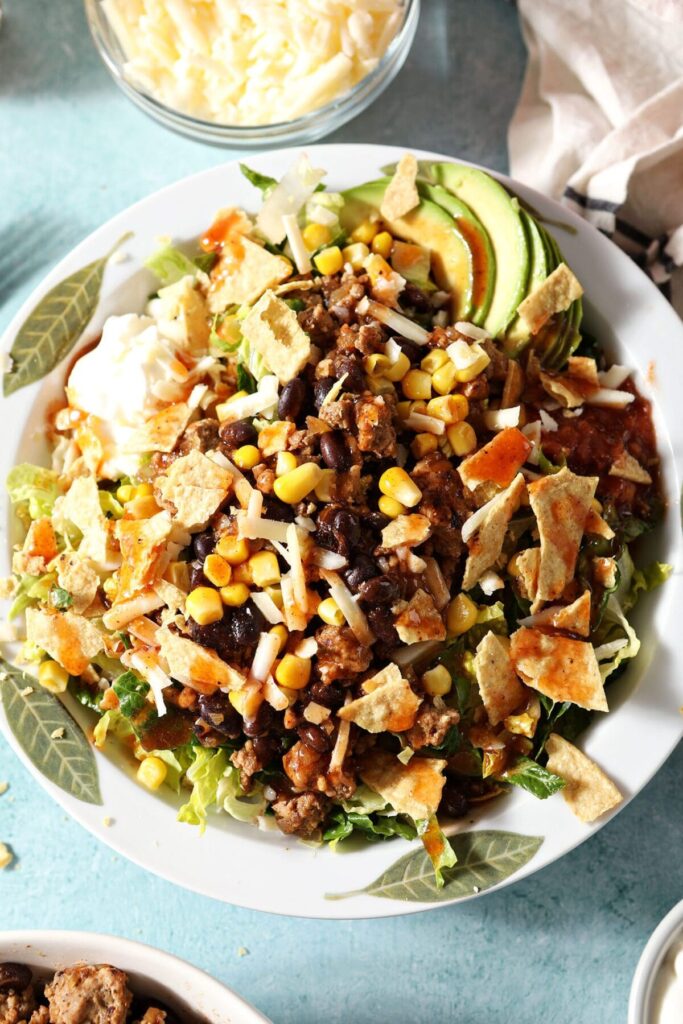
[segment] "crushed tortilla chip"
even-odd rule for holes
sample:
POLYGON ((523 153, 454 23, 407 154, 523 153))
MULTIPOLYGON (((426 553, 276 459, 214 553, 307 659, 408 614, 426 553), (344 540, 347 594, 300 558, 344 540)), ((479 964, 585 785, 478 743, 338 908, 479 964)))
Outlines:
POLYGON ((173 505, 175 509, 174 521, 190 531, 203 528, 229 494, 233 486, 233 478, 231 474, 195 448, 190 453, 175 460, 168 469, 166 475, 157 479, 157 486, 163 500, 173 505))
POLYGON ((386 549, 393 549, 401 546, 414 547, 420 545, 429 538, 431 531, 431 523, 426 516, 415 513, 407 515, 399 515, 382 530, 382 547, 386 549))
POLYGON ((567 363, 569 376, 583 380, 592 385, 596 388, 600 387, 596 360, 592 357, 570 356, 567 363))
POLYGON ((274 295, 273 291, 267 291, 242 322, 241 328, 242 334, 255 351, 259 353, 267 366, 278 378, 282 385, 296 377, 306 364, 310 355, 311 347, 310 338, 299 325, 296 313, 281 299, 274 295))
POLYGON ((153 586, 154 590, 167 606, 174 614, 179 613, 185 615, 186 592, 173 583, 164 579, 158 579, 153 586))
POLYGON ((546 742, 546 749, 548 756, 547 769, 564 779, 567 784, 562 791, 564 799, 574 814, 583 822, 590 823, 623 801, 623 797, 616 785, 591 759, 571 743, 559 735, 551 733, 546 742))
MULTIPOLYGON (((399 637, 403 643, 410 644, 430 640, 443 640, 446 635, 446 630, 441 616, 434 603, 433 598, 422 589, 418 589, 407 604, 401 604, 394 624, 399 637)), ((395 612, 398 606, 394 606, 395 612)))
POLYGON ((562 594, 566 585, 573 579, 581 540, 587 515, 598 483, 598 477, 577 476, 566 467, 556 473, 548 475, 530 484, 528 489, 530 503, 537 520, 541 550, 537 589, 532 611, 536 611, 543 602, 557 600, 562 594))
POLYGON ((104 647, 103 636, 91 621, 72 611, 60 612, 52 612, 37 608, 27 608, 26 613, 26 626, 27 640, 44 650, 71 675, 79 675, 84 672, 92 660, 104 647))
POLYGON ((406 215, 419 204, 420 200, 416 185, 416 181, 418 170, 418 163, 413 154, 407 153, 399 160, 393 176, 385 191, 380 208, 381 216, 390 222, 406 215))
POLYGON ((402 676, 401 671, 396 663, 388 663, 385 667, 363 681, 362 686, 363 693, 369 693, 389 682, 395 682, 401 679, 402 676))
POLYGON ((615 535, 614 531, 599 513, 592 506, 588 512, 584 526, 584 532, 588 534, 594 534, 602 537, 606 539, 612 539, 615 535))
POLYGON ((529 329, 531 334, 536 334, 553 315, 568 309, 571 303, 583 295, 583 289, 574 274, 565 263, 561 263, 552 273, 519 304, 517 311, 521 319, 529 329))
POLYGON ((619 455, 612 463, 609 470, 609 475, 621 478, 639 484, 648 485, 652 483, 652 477, 637 460, 628 451, 624 450, 619 455))
POLYGON ((511 637, 510 653, 517 674, 530 686, 556 702, 568 701, 588 710, 608 711, 600 670, 593 646, 588 642, 571 639, 558 635, 551 636, 533 628, 521 627, 511 637))
POLYGON ((484 519, 472 538, 467 541, 469 551, 462 585, 464 590, 469 590, 476 584, 483 573, 494 565, 501 553, 509 521, 521 502, 526 486, 523 474, 518 474, 509 486, 491 501, 484 519))
POLYGON ((295 424, 289 420, 276 420, 274 423, 268 424, 261 428, 259 432, 257 441, 258 447, 264 457, 268 457, 282 451, 287 450, 288 442, 295 429, 295 424))
POLYGON ((544 390, 564 407, 568 409, 576 409, 582 406, 589 395, 597 389, 591 385, 587 385, 583 379, 570 376, 568 373, 555 373, 542 371, 539 376, 544 390))
POLYGON ((582 595, 569 605, 549 607, 533 616, 533 625, 568 631, 585 637, 589 637, 590 629, 591 601, 590 591, 586 590, 582 595))
POLYGON ((256 302, 267 290, 276 286, 292 274, 292 264, 284 257, 271 254, 268 250, 247 237, 241 236, 228 246, 224 246, 221 258, 212 271, 208 300, 211 313, 221 313, 230 305, 250 305, 256 302))
POLYGON ((171 518, 167 511, 161 511, 150 518, 141 520, 121 519, 116 522, 115 533, 120 545, 122 560, 119 575, 116 603, 129 598, 154 582, 161 556, 172 528, 171 518))
POLYGON ((83 535, 78 549, 81 556, 89 558, 97 565, 107 562, 108 534, 107 520, 101 508, 97 484, 94 476, 89 475, 75 478, 61 505, 61 516, 75 525, 83 535))
POLYGON ((59 586, 68 592, 72 599, 72 610, 77 613, 82 613, 89 607, 94 599, 98 589, 100 580, 98 575, 87 559, 83 558, 78 552, 65 552, 59 555, 53 563, 53 567, 57 572, 57 579, 59 586))
POLYGON ((203 694, 212 694, 219 688, 236 690, 241 688, 246 682, 246 678, 224 661, 212 650, 184 637, 162 628, 157 631, 157 639, 162 657, 167 661, 170 676, 178 682, 189 686, 203 694))
POLYGON ((360 762, 359 773, 363 782, 385 799, 397 813, 407 814, 415 821, 428 819, 437 811, 445 781, 443 773, 447 761, 430 757, 414 757, 405 766, 393 755, 386 751, 374 749, 360 762))
POLYGON ((490 482, 503 487, 507 487, 527 460, 532 448, 531 442, 517 427, 508 427, 497 433, 493 439, 472 455, 462 461, 456 469, 468 490, 473 490, 482 483, 490 482))
POLYGON ((374 687, 362 697, 352 701, 339 709, 338 716, 343 720, 355 722, 357 726, 370 733, 393 732, 403 732, 413 726, 417 710, 421 702, 408 683, 402 676, 397 666, 393 665, 387 667, 396 671, 388 673, 384 682, 374 687))
POLYGON ((31 556, 39 557, 48 562, 52 560, 58 552, 55 532, 50 518, 42 518, 31 522, 23 547, 23 552, 31 556))
POLYGON ((157 413, 147 420, 144 425, 134 431, 122 450, 131 453, 145 453, 155 451, 168 453, 172 451, 188 423, 192 412, 186 402, 180 402, 168 406, 157 413))
POLYGON ((528 600, 533 601, 535 597, 538 585, 538 575, 540 563, 540 548, 530 548, 520 552, 515 556, 516 568, 518 575, 518 583, 521 595, 528 600))
POLYGON ((510 643, 507 637, 497 635, 489 630, 478 644, 474 661, 474 668, 481 697, 491 725, 496 726, 520 706, 525 699, 525 690, 515 672, 510 655, 510 643))
POLYGON ((162 321, 166 330, 169 321, 172 325, 172 332, 169 336, 170 340, 196 354, 205 352, 208 346, 211 329, 206 301, 202 293, 196 286, 196 282, 191 275, 187 275, 173 284, 160 289, 158 295, 163 304, 161 315, 156 318, 162 321))

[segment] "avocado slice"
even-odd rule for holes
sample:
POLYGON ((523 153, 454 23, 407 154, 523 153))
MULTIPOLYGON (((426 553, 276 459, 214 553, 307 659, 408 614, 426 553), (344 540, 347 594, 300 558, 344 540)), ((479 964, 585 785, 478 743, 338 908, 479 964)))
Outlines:
POLYGON ((578 346, 581 340, 580 327, 583 310, 582 299, 577 299, 571 305, 564 315, 563 327, 552 344, 546 348, 541 358, 541 361, 545 368, 557 370, 561 369, 578 346))
POLYGON ((450 214, 469 245, 473 259, 473 296, 471 318, 472 323, 482 325, 489 310, 493 294, 495 279, 495 257, 489 236, 482 224, 469 207, 450 192, 441 186, 418 181, 418 191, 421 196, 439 205, 450 214))
POLYGON ((499 183, 483 171, 455 163, 434 163, 429 166, 429 175, 434 182, 444 187, 467 205, 481 222, 488 233, 494 250, 496 265, 496 277, 492 301, 483 325, 494 337, 502 336, 515 315, 519 304, 525 296, 531 259, 528 240, 520 214, 519 202, 511 197, 499 183))
MULTIPOLYGON (((455 223, 453 218, 441 207, 427 199, 422 199, 419 205, 403 217, 393 221, 384 221, 388 230, 397 238, 424 246, 430 250, 432 273, 438 287, 452 294, 452 315, 455 320, 468 320, 472 310, 474 273, 472 253, 463 234, 455 223)), ((342 192, 345 202, 340 217, 342 228, 348 235, 363 221, 379 210, 389 179, 380 179, 342 192)))
MULTIPOLYGON (((544 240, 540 227, 532 216, 521 207, 520 214, 527 235, 531 259, 526 295, 542 284, 552 269, 549 265, 549 247, 544 240)), ((505 334, 505 348, 509 355, 517 355, 530 340, 529 330, 519 317, 517 315, 505 334)))

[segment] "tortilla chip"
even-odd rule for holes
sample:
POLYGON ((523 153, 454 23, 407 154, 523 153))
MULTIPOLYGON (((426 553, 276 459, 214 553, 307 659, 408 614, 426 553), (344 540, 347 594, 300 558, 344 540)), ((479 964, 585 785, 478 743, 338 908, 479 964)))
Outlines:
POLYGON ((91 661, 104 647, 103 636, 91 621, 72 611, 60 612, 51 612, 37 608, 26 608, 26 632, 28 641, 43 649, 71 675, 79 675, 87 669, 91 661))
POLYGON ((403 643, 410 644, 428 640, 440 640, 445 639, 446 631, 441 615, 437 609, 431 596, 422 589, 418 589, 413 596, 408 604, 402 605, 396 618, 394 624, 399 637, 403 643))
POLYGON ((265 458, 286 450, 290 438, 296 428, 294 422, 287 420, 278 420, 261 428, 259 432, 257 441, 258 447, 265 458))
POLYGON ((605 590, 610 590, 616 586, 618 569, 616 559, 610 556, 601 556, 592 559, 593 577, 605 590))
POLYGON ((116 604, 103 613, 103 623, 106 628, 113 631, 122 629, 129 622, 140 616, 144 616, 162 607, 164 603, 162 599, 151 587, 131 597, 116 604))
POLYGON ((362 781, 386 800, 396 812, 406 814, 416 821, 428 819, 437 811, 445 781, 443 773, 447 761, 434 758, 413 757, 407 765, 403 765, 395 756, 383 750, 376 749, 366 754, 358 770, 362 781))
POLYGON ((90 605, 94 599, 98 589, 100 581, 99 577, 88 561, 77 552, 62 552, 54 562, 52 567, 56 569, 58 585, 69 593, 72 598, 72 610, 77 613, 84 612, 90 605))
POLYGON ((23 552, 32 557, 39 557, 48 562, 55 558, 58 552, 56 537, 53 525, 49 518, 43 518, 31 522, 23 547, 23 552))
POLYGON ((543 602, 557 600, 574 576, 577 557, 586 519, 598 482, 598 477, 577 476, 565 467, 557 473, 549 475, 530 484, 528 490, 531 507, 537 519, 541 551, 537 591, 532 611, 536 610, 543 602))
POLYGON ((571 303, 583 295, 583 289, 574 274, 565 263, 561 263, 554 271, 518 305, 517 311, 521 319, 529 329, 532 335, 537 333, 552 316, 567 309, 571 303))
POLYGON ((595 359, 590 357, 570 356, 567 363, 569 376, 585 381, 599 389, 600 386, 597 367, 595 359))
POLYGON ((431 524, 428 518, 423 515, 415 513, 407 515, 399 515, 387 526, 382 531, 382 547, 386 549, 392 549, 403 546, 415 547, 427 540, 431 532, 431 524))
POLYGON ((556 702, 568 701, 588 710, 609 711, 594 647, 589 643, 556 635, 551 636, 533 628, 521 627, 511 637, 510 654, 516 671, 525 683, 556 702))
POLYGON ((535 597, 538 585, 538 575, 540 563, 540 548, 530 548, 518 553, 516 557, 516 566, 518 573, 518 583, 521 595, 532 602, 535 597))
POLYGON ((566 785, 562 791, 564 799, 572 811, 581 821, 590 823, 621 802, 623 798, 618 788, 606 774, 589 758, 571 743, 559 735, 552 733, 546 742, 546 749, 548 756, 547 769, 565 779, 566 785))
POLYGON ((170 453, 175 447, 177 442, 187 425, 192 412, 186 402, 180 402, 166 407, 146 421, 143 426, 135 430, 125 445, 123 451, 131 453, 144 453, 154 451, 170 453))
POLYGON ((299 325, 296 313, 281 299, 274 295, 272 291, 267 291, 242 322, 241 328, 242 334, 255 351, 261 355, 268 369, 277 376, 281 384, 285 383, 296 377, 306 364, 310 355, 311 347, 310 338, 299 325))
POLYGON ((420 200, 416 185, 418 166, 416 158, 411 153, 406 153, 399 161, 393 176, 385 191, 380 208, 381 216, 390 222, 404 216, 417 206, 420 200))
POLYGON ((173 284, 160 289, 158 294, 163 304, 161 313, 155 317, 163 323, 162 333, 172 341, 195 353, 205 352, 208 346, 211 330, 210 323, 211 319, 204 296, 196 286, 196 282, 191 275, 187 275, 173 284))
POLYGON ((652 483, 652 477, 628 451, 624 450, 619 455, 612 463, 609 470, 609 475, 621 478, 639 484, 648 485, 652 483))
POLYGON ((161 511, 150 518, 141 520, 121 519, 116 522, 115 533, 120 545, 122 562, 119 573, 116 603, 129 598, 152 583, 155 579, 157 567, 172 528, 171 518, 167 511, 161 511))
POLYGON ((586 590, 579 598, 569 605, 549 607, 538 613, 534 617, 534 626, 548 626, 556 629, 569 631, 588 638, 590 632, 591 598, 590 591, 586 590))
POLYGON ((402 677, 401 669, 394 663, 390 662, 385 667, 363 681, 361 685, 364 693, 369 693, 387 683, 399 681, 402 677))
POLYGON ((215 692, 218 688, 234 690, 241 689, 247 678, 224 661, 212 650, 163 628, 158 630, 157 635, 161 655, 167 662, 170 676, 178 682, 191 687, 201 693, 208 694, 215 692))
POLYGON ((95 478, 90 475, 76 478, 65 496, 60 510, 63 517, 73 523, 81 532, 83 536, 78 550, 81 556, 89 558, 97 565, 107 562, 108 533, 107 520, 101 509, 97 484, 95 478))
POLYGON ((510 655, 510 643, 507 637, 500 636, 489 630, 478 644, 474 661, 474 666, 481 697, 491 725, 496 726, 524 702, 525 690, 515 672, 510 655))
POLYGON ((195 448, 190 453, 175 460, 169 468, 165 476, 158 478, 157 485, 162 498, 173 505, 175 509, 174 521, 190 531, 202 529, 227 497, 233 486, 233 476, 195 448))
POLYGON ((396 665, 387 668, 396 670, 387 672, 384 681, 379 685, 372 687, 366 695, 352 701, 339 709, 338 716, 343 720, 355 722, 359 727, 371 733, 392 732, 402 732, 412 727, 421 700, 413 691, 407 681, 401 677, 400 671, 396 665))
POLYGON ((175 614, 179 613, 185 616, 186 592, 173 583, 164 579, 159 579, 154 583, 153 588, 155 592, 164 602, 169 609, 175 614))
POLYGON ((518 474, 507 488, 488 503, 486 515, 475 534, 467 541, 469 552, 462 584, 464 590, 469 590, 476 584, 483 573, 494 565, 501 553, 509 521, 519 506, 525 490, 526 484, 522 474, 518 474))
POLYGON ((221 258, 211 273, 211 284, 208 297, 209 307, 212 313, 221 313, 230 305, 250 305, 257 301, 268 289, 273 288, 292 274, 292 265, 288 259, 271 254, 267 249, 246 237, 242 236, 225 247, 221 258))
POLYGON ((574 409, 583 405, 587 396, 586 388, 584 383, 568 375, 545 372, 540 372, 540 381, 545 391, 567 409, 574 409))
POLYGON ((592 506, 588 512, 584 526, 584 532, 588 534, 594 534, 602 537, 606 539, 612 539, 615 535, 614 531, 598 512, 592 506))
POLYGON ((532 448, 531 442, 521 431, 514 427, 504 429, 478 451, 461 462, 457 470, 464 484, 469 490, 473 490, 482 483, 490 482, 506 488, 527 460, 532 448))

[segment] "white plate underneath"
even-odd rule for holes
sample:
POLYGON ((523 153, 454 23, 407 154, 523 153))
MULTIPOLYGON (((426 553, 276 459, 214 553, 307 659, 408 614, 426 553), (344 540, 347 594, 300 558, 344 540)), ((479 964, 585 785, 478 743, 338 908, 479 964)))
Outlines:
MULTIPOLYGON (((674 575, 658 593, 645 599, 636 619, 643 646, 634 666, 609 690, 611 714, 597 717, 580 744, 614 778, 628 801, 646 784, 677 743, 683 731, 679 708, 683 700, 679 663, 683 642, 677 611, 681 601, 680 461, 683 437, 680 384, 683 374, 683 326, 656 288, 630 260, 597 231, 554 202, 517 183, 501 178, 544 218, 570 228, 549 227, 586 290, 586 323, 617 361, 636 368, 638 385, 652 397, 668 511, 664 524, 650 543, 649 555, 674 564, 674 575)), ((115 850, 154 873, 184 887, 239 906, 292 915, 331 918, 380 917, 417 911, 444 904, 420 900, 413 885, 394 886, 388 899, 362 892, 340 900, 328 897, 367 887, 400 857, 420 847, 397 840, 338 852, 310 847, 273 832, 264 832, 215 815, 204 835, 175 821, 174 801, 153 796, 139 786, 113 744, 97 756, 104 807, 79 802, 43 778, 21 753, 0 711, 0 727, 36 779, 78 821, 115 850)), ((127 230, 135 234, 125 245, 126 260, 108 265, 99 308, 83 340, 96 337, 107 315, 140 310, 155 284, 143 263, 162 234, 181 240, 195 238, 222 206, 239 205, 254 209, 258 197, 240 173, 235 162, 189 177, 141 201, 93 233, 56 267, 16 316, 0 347, 7 351, 26 316, 50 287, 107 251, 127 230)), ((535 854, 493 888, 521 878, 545 866, 593 834, 610 816, 588 827, 572 817, 560 794, 542 803, 520 790, 482 806, 475 816, 457 824, 456 831, 494 829, 539 839, 535 854)), ((58 369, 43 383, 17 392, 3 403, 3 439, 0 472, 4 475, 15 462, 41 458, 39 431, 45 401, 57 392, 65 371, 58 369)), ((380 176, 380 168, 403 154, 399 148, 356 145, 320 145, 307 149, 314 164, 328 169, 328 187, 341 189, 380 176)), ((278 178, 297 156, 290 148, 250 159, 251 166, 278 178)), ((0 572, 7 573, 10 547, 9 509, 5 506, 0 528, 5 531, 0 572)), ((421 152, 419 158, 450 159, 421 152)), ((463 898, 477 897, 474 885, 463 898)))

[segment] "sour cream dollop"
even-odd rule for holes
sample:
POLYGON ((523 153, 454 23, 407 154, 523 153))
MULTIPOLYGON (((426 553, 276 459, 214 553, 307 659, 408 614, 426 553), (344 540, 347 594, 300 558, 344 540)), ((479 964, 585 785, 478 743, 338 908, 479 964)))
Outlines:
POLYGON ((651 1004, 652 1009, 650 1016, 651 1024, 679 1024, 683 1019, 683 937, 679 936, 670 949, 660 967, 655 982, 651 1004))
POLYGON ((177 354, 172 344, 160 334, 157 323, 150 317, 133 314, 109 317, 104 325, 101 339, 97 346, 78 360, 71 371, 66 388, 70 406, 98 418, 97 432, 104 444, 105 456, 100 471, 102 476, 115 479, 123 475, 134 475, 139 465, 139 456, 125 452, 126 443, 134 431, 165 404, 156 395, 159 385, 177 380, 177 354))

